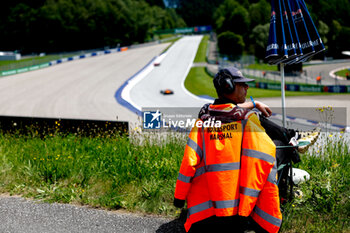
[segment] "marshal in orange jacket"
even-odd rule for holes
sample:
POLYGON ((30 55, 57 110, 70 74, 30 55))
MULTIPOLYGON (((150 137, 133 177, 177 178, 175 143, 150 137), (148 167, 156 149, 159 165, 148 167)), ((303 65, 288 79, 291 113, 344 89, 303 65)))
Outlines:
MULTIPOLYGON (((257 115, 248 113, 244 119, 223 124, 218 128, 201 128, 195 127, 191 130, 180 169, 175 191, 175 199, 187 200, 188 216, 184 227, 188 232, 192 224, 212 216, 231 216, 235 215, 250 216, 263 228, 269 232, 278 232, 282 221, 282 216, 280 210, 279 193, 277 185, 277 171, 275 154, 276 148, 274 144, 260 124, 257 115)), ((210 107, 222 111, 231 110, 236 107, 231 104, 211 105, 210 107)))

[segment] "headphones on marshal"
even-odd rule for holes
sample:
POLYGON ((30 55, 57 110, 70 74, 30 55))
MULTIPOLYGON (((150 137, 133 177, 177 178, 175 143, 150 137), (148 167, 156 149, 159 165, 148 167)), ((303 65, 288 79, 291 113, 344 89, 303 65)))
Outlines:
POLYGON ((230 74, 228 70, 224 69, 222 69, 215 75, 214 80, 214 85, 216 89, 218 94, 230 94, 234 92, 235 88, 235 83, 234 81, 235 77, 234 77, 230 74))

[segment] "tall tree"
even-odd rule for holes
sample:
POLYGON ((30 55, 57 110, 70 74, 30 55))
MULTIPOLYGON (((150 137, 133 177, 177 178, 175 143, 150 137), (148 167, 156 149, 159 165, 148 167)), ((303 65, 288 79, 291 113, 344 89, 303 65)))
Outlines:
POLYGON ((225 0, 217 9, 214 15, 216 22, 216 29, 219 34, 226 31, 230 31, 240 35, 244 35, 248 33, 249 29, 250 20, 248 11, 241 5, 237 1, 233 0, 225 0))
POLYGON ((170 1, 172 5, 176 7, 176 10, 184 20, 188 26, 212 25, 214 24, 213 15, 213 14, 215 10, 223 1, 224 0, 212 0, 208 1, 196 0, 173 0, 171 1, 170 1))
POLYGON ((161 29, 171 28, 185 25, 183 19, 176 14, 175 9, 167 9, 157 6, 158 1, 154 1, 152 6, 143 0, 46 0, 28 1, 30 0, 15 0, 4 3, 6 7, 5 13, 0 15, 0 50, 19 50, 23 53, 42 52, 57 52, 86 49, 101 48, 106 46, 127 45, 134 43, 141 43, 151 38, 154 30, 161 29))
POLYGON ((264 59, 265 55, 265 52, 267 44, 268 39, 269 31, 270 24, 269 23, 262 25, 260 24, 254 27, 250 36, 250 38, 252 42, 251 44, 253 45, 252 52, 256 57, 260 59, 264 59))
POLYGON ((261 0, 260 2, 254 3, 249 6, 248 10, 250 17, 250 28, 252 28, 252 29, 256 26, 260 24, 265 24, 269 22, 270 21, 271 7, 269 3, 265 0, 261 0))
POLYGON ((158 6, 162 8, 166 7, 165 6, 164 1, 162 0, 146 0, 147 3, 152 6, 158 6))
POLYGON ((241 56, 244 49, 245 43, 244 45, 243 37, 232 32, 228 31, 227 31, 218 35, 218 44, 219 52, 224 55, 228 56, 231 59, 236 59, 240 56, 241 56))

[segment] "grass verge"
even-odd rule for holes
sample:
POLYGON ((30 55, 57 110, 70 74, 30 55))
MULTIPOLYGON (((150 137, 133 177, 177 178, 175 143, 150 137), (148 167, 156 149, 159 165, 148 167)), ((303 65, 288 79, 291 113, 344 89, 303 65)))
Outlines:
POLYGON ((335 73, 335 75, 340 76, 346 78, 346 74, 350 74, 350 70, 348 69, 343 69, 345 70, 341 70, 335 73))
POLYGON ((209 35, 204 35, 201 41, 197 51, 196 56, 194 60, 195 63, 204 62, 206 62, 206 54, 208 45, 209 35))
POLYGON ((181 37, 180 36, 175 38, 165 41, 167 42, 162 42, 165 43, 171 43, 161 52, 164 53, 169 50, 170 47, 177 41, 183 37, 181 37))
POLYGON ((167 215, 172 215, 175 211, 172 205, 173 195, 176 179, 186 141, 182 142, 179 138, 167 137, 166 141, 154 144, 147 140, 141 145, 131 143, 128 137, 100 137, 96 138, 71 135, 64 137, 56 135, 43 138, 19 135, 0 134, 0 192, 4 193, 17 194, 27 197, 43 199, 50 202, 75 203, 111 209, 123 208, 128 210, 167 215))
POLYGON ((350 170, 348 169, 350 162, 350 157, 348 141, 343 141, 341 133, 336 140, 324 140, 328 142, 321 147, 323 148, 316 148, 316 152, 314 156, 306 154, 301 157, 302 162, 295 166, 310 172, 311 179, 305 183, 303 183, 294 189, 301 191, 299 196, 285 206, 283 214, 284 218, 281 232, 350 232, 350 170))
MULTIPOLYGON (((217 96, 215 89, 212 82, 213 78, 206 72, 204 67, 192 67, 185 81, 185 86, 187 90, 196 95, 207 95, 216 98, 217 96)), ((249 87, 247 96, 253 96, 254 98, 273 97, 281 97, 281 91, 277 90, 272 90, 249 87)), ((306 96, 329 95, 333 95, 337 93, 329 93, 305 92, 301 92, 285 91, 286 96, 306 96)))
POLYGON ((261 70, 270 71, 278 71, 278 69, 277 65, 261 64, 251 64, 246 67, 249 69, 261 70))
POLYGON ((18 69, 31 66, 46 63, 55 60, 76 55, 76 53, 74 54, 54 55, 49 55, 41 57, 37 56, 29 58, 25 58, 20 60, 14 61, 0 61, 0 71, 5 71, 9 70, 18 69))
MULTIPOLYGON (((123 208, 129 211, 137 211, 175 217, 180 215, 172 205, 174 189, 186 141, 185 136, 169 136, 160 142, 153 143, 146 138, 142 143, 132 143, 128 137, 104 137, 94 138, 71 135, 64 137, 58 135, 42 138, 16 135, 0 134, 0 191, 45 200, 50 202, 77 203, 98 207, 113 209, 123 208)), ((348 144, 341 139, 341 135, 324 145, 322 150, 318 149, 316 156, 306 154, 302 156, 302 161, 296 166, 309 172, 312 178, 307 182, 299 185, 294 189, 302 191, 302 194, 283 207, 283 224, 280 232, 349 232, 350 228, 349 220, 350 214, 350 171, 348 167, 350 163, 350 156, 348 144)))
POLYGON ((195 95, 207 95, 212 97, 216 97, 216 92, 212 82, 213 78, 205 71, 205 67, 192 67, 185 81, 185 88, 195 95))

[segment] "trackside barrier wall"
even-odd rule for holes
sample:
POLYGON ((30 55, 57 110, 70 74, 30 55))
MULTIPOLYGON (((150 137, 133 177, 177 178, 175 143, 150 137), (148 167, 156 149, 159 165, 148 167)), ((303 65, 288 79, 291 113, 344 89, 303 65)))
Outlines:
POLYGON ((98 56, 111 53, 127 51, 129 47, 120 47, 122 48, 118 48, 101 51, 94 52, 81 55, 74 56, 51 61, 50 62, 32 66, 16 69, 4 71, 0 72, 0 76, 5 76, 17 74, 29 71, 37 70, 43 68, 58 64, 63 63, 70 61, 82 59, 90 57, 98 56))
MULTIPOLYGON (((285 86, 285 90, 290 91, 314 92, 319 92, 338 93, 350 93, 350 86, 342 85, 313 85, 293 84, 286 84, 285 86)), ((262 89, 279 90, 281 89, 281 85, 279 84, 270 83, 264 82, 249 82, 248 85, 249 87, 253 87, 262 89)))

